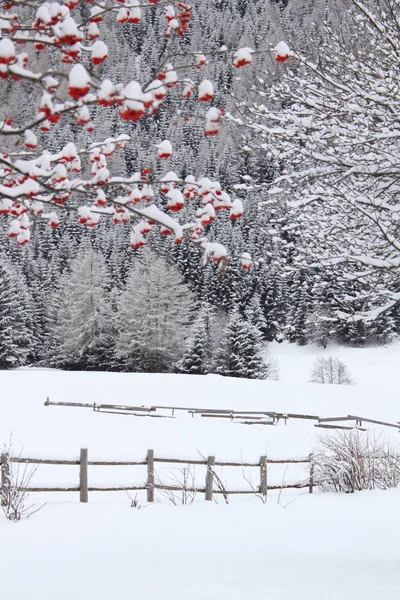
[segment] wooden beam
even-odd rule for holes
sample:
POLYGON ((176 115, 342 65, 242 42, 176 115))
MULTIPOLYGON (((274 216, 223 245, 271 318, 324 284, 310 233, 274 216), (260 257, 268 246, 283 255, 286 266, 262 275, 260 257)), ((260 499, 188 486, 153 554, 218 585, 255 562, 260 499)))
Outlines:
POLYGON ((347 426, 333 425, 320 423, 318 424, 314 424, 314 427, 320 428, 340 430, 352 430, 356 429, 364 431, 366 431, 367 430, 362 428, 355 426, 357 425, 351 426, 347 426))
POLYGON ((265 500, 266 500, 268 487, 267 486, 267 457, 265 456, 261 456, 260 459, 260 491, 265 500))
POLYGON ((80 478, 79 476, 80 501, 82 503, 88 503, 88 449, 80 449, 80 478))
POLYGON ((323 423, 324 422, 330 422, 341 421, 354 420, 353 417, 347 416, 343 417, 335 417, 319 418, 319 422, 323 423))
POLYGON ((9 490, 10 482, 9 480, 10 476, 10 466, 9 462, 8 457, 5 453, 1 453, 1 506, 7 506, 9 501, 9 497, 10 489, 9 490))
POLYGON ((399 429, 399 425, 397 424, 390 423, 372 419, 361 417, 350 415, 347 416, 350 418, 358 421, 361 423, 362 421, 370 423, 375 424, 392 427, 395 428, 399 429))
POLYGON ((311 454, 309 458, 310 464, 310 470, 309 489, 309 493, 311 494, 313 493, 314 481, 314 472, 315 466, 312 455, 311 454))
POLYGON ((147 455, 147 475, 148 473, 147 482, 147 502, 154 502, 154 487, 155 482, 154 463, 154 450, 148 450, 147 455))
POLYGON ((209 456, 207 462, 206 484, 205 485, 205 500, 208 501, 212 501, 213 491, 213 468, 215 464, 215 456, 209 456))

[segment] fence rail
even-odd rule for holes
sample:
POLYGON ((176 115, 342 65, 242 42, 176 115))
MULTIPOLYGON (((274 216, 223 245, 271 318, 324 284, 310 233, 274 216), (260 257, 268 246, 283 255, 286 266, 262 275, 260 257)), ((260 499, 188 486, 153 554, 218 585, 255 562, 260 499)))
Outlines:
POLYGON ((141 417, 166 418, 174 418, 175 412, 185 412, 193 416, 197 415, 203 418, 216 418, 225 419, 250 425, 276 425, 283 421, 285 426, 290 419, 298 419, 316 421, 315 427, 330 429, 341 429, 346 430, 356 428, 365 431, 362 427, 363 423, 369 423, 398 429, 400 432, 400 422, 394 423, 352 415, 333 417, 323 417, 299 413, 289 413, 270 411, 238 411, 226 409, 214 409, 157 405, 145 406, 134 406, 115 404, 64 402, 53 402, 48 397, 43 405, 48 406, 55 406, 81 408, 89 408, 96 412, 141 417), (157 414, 157 411, 171 411, 171 415, 157 414), (348 424, 351 420, 355 424, 348 424), (342 421, 346 425, 339 425, 342 421))
POLYGON ((314 483, 314 463, 311 455, 303 459, 270 459, 265 456, 261 456, 259 462, 232 462, 217 461, 214 456, 209 456, 200 460, 156 457, 152 448, 147 451, 146 460, 139 461, 89 460, 89 454, 87 449, 83 448, 80 452, 80 458, 75 460, 11 456, 2 452, 1 459, 1 496, 2 504, 6 503, 12 487, 14 486, 28 492, 79 492, 80 502, 88 502, 88 492, 123 491, 147 491, 147 502, 154 502, 154 490, 201 493, 205 495, 205 500, 209 501, 213 499, 214 494, 234 495, 241 494, 257 494, 266 498, 268 491, 286 489, 303 489, 308 488, 309 493, 313 493, 314 483), (75 486, 68 485, 40 486, 30 485, 24 488, 18 487, 18 481, 13 481, 12 470, 12 463, 19 464, 70 466, 79 466, 79 483, 75 486), (128 486, 104 485, 93 486, 89 484, 88 466, 147 466, 147 480, 145 484, 128 486), (185 484, 179 485, 166 485, 156 480, 155 463, 184 464, 189 466, 196 465, 202 465, 206 467, 205 485, 199 487, 185 484), (244 490, 236 489, 227 489, 221 485, 221 481, 215 471, 215 467, 254 467, 259 469, 259 485, 253 488, 244 490), (283 465, 286 464, 310 464, 308 481, 278 485, 268 485, 268 465, 283 465))

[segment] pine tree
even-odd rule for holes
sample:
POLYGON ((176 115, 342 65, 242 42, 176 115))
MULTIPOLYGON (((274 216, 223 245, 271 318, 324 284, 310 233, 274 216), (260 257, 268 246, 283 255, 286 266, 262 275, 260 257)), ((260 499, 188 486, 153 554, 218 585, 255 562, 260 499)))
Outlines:
POLYGON ((224 376, 248 378, 249 379, 265 379, 268 374, 268 369, 264 359, 265 352, 262 343, 261 335, 257 329, 250 323, 241 318, 237 310, 234 310, 231 315, 220 350, 217 352, 215 360, 216 367, 215 372, 224 376))
POLYGON ((58 311, 54 337, 56 350, 56 355, 53 360, 58 365, 79 370, 88 369, 108 369, 111 365, 111 357, 113 341, 112 313, 106 266, 102 255, 98 254, 90 247, 84 247, 73 261, 71 265, 71 273, 66 276, 58 297, 60 307, 58 311))
POLYGON ((212 328, 213 310, 208 306, 204 304, 198 317, 195 322, 182 360, 177 363, 177 372, 185 374, 190 374, 203 375, 210 372, 211 365, 212 343, 212 328))
POLYGON ((267 339, 266 336, 268 332, 268 326, 263 312, 261 308, 259 295, 255 295, 251 300, 245 311, 246 320, 258 329, 264 339, 267 339))
POLYGON ((22 366, 29 361, 33 345, 33 326, 32 319, 33 307, 26 283, 21 272, 3 257, 0 263, 0 368, 4 369, 22 366))
POLYGON ((147 248, 136 262, 128 278, 126 287, 120 298, 116 321, 117 332, 116 350, 122 369, 149 372, 163 372, 171 370, 175 362, 180 359, 184 350, 185 338, 192 320, 195 307, 195 297, 177 270, 147 248))

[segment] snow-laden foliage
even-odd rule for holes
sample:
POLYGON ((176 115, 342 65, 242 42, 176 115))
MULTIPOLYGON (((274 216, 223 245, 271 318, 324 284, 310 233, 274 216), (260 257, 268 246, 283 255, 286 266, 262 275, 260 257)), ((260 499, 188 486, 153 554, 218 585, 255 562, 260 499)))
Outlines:
POLYGON ((193 318, 196 305, 194 295, 175 268, 147 249, 136 263, 129 276, 126 287, 120 298, 116 319, 117 336, 116 343, 116 353, 123 367, 129 370, 153 372, 162 372, 168 370, 172 363, 181 358, 189 326, 193 318))
MULTIPOLYGON (((58 311, 73 261, 82 248, 92 248, 107 265, 107 296, 114 318, 120 296, 145 244, 170 264, 174 263, 202 305, 214 307, 217 317, 211 330, 212 357, 234 308, 260 331, 264 341, 287 339, 302 344, 314 341, 326 347, 331 339, 358 344, 371 339, 386 343, 400 327, 400 314, 398 306, 372 320, 364 317, 382 301, 375 294, 383 289, 383 275, 344 279, 342 271, 355 275, 359 267, 324 266, 317 260, 328 245, 317 234, 328 229, 329 219, 318 205, 297 206, 305 185, 271 182, 312 159, 312 145, 306 157, 301 145, 313 137, 304 124, 303 139, 293 133, 291 89, 300 94, 305 81, 318 90, 317 77, 310 64, 326 70, 324 55, 335 45, 338 31, 347 57, 367 55, 367 41, 351 23, 352 0, 313 0, 216 2, 212 0, 193 0, 190 24, 183 38, 174 29, 164 38, 171 14, 162 3, 141 7, 109 1, 103 14, 91 15, 92 3, 83 2, 66 4, 85 40, 69 50, 80 49, 81 57, 69 57, 58 47, 31 37, 50 38, 53 26, 29 33, 2 22, 2 39, 13 41, 17 57, 26 51, 30 73, 50 73, 46 91, 38 80, 12 75, 0 83, 0 121, 12 123, 1 129, 2 151, 13 164, 29 165, 46 155, 51 161, 51 187, 43 192, 43 176, 21 181, 5 167, 0 176, 5 194, 0 197, 0 242, 11 268, 17 275, 14 288, 31 303, 26 313, 33 342, 27 355, 3 364, 11 366, 24 362, 54 365, 57 355, 58 311), (115 87, 138 89, 157 95, 160 105, 157 115, 149 107, 138 121, 123 119, 116 101, 109 107, 115 87), (81 66, 90 79, 89 95, 78 100, 69 95, 69 86, 77 95, 83 73, 74 67, 81 66), (280 63, 272 51, 282 39, 291 39, 290 60, 280 63), (68 103, 71 110, 33 126, 39 116, 68 103), (204 81, 212 83, 213 100, 199 101, 199 86, 204 81), (242 100, 240 126, 227 122, 237 100, 242 100), (53 187, 72 194, 62 205, 52 201, 53 187), (7 197, 20 185, 34 197, 20 200, 7 197), (273 122, 274 132, 264 128, 266 111, 282 120, 273 122), (15 43, 15 38, 26 34, 25 44, 15 43), (160 72, 164 60, 174 68, 160 72), (259 139, 261 129, 266 139, 259 139)), ((33 24, 40 3, 40 19, 59 4, 35 2, 1 9, 0 13, 19 14, 17 24, 33 24)), ((100 349, 96 368, 122 368, 113 347, 100 349)), ((190 362, 190 346, 196 331, 190 327, 183 342, 190 362)), ((349 239, 344 226, 336 235, 335 246, 349 239)), ((125 107, 135 113, 134 97, 124 97, 125 107)), ((2 62, 3 73, 17 65, 2 62)), ((93 368, 83 358, 79 368, 93 368)), ((332 114, 319 119, 324 127, 332 114)), ((170 3, 179 22, 177 4, 170 3)), ((167 370, 181 368, 168 361, 167 370)), ((363 233, 353 226, 354 236, 363 233)))
POLYGON ((34 353, 33 347, 34 343, 32 317, 32 302, 21 272, 17 270, 2 255, 0 263, 0 279, 1 283, 0 294, 0 369, 20 366, 27 363, 34 353))
POLYGON ((267 364, 265 357, 265 351, 262 344, 262 339, 259 330, 248 322, 241 318, 235 310, 232 314, 219 350, 216 355, 215 359, 216 367, 216 372, 224 376, 237 377, 244 377, 250 379, 263 379, 276 376, 276 367, 273 363, 267 364))
POLYGON ((82 369, 105 368, 109 367, 114 333, 112 322, 112 305, 109 299, 109 284, 105 262, 103 257, 92 249, 84 248, 77 256, 71 264, 71 272, 61 289, 58 299, 59 307, 56 319, 52 351, 54 364, 65 368, 82 369))
MULTIPOLYGON (((255 101, 250 109, 239 102, 236 121, 245 126, 251 140, 255 134, 259 151, 265 152, 277 171, 274 181, 268 188, 270 202, 283 202, 290 217, 290 230, 295 236, 295 266, 306 270, 305 277, 316 290, 321 285, 329 285, 332 296, 331 306, 305 311, 316 321, 337 333, 339 329, 362 327, 359 321, 366 323, 376 320, 400 302, 398 283, 400 260, 398 167, 400 160, 398 140, 399 87, 400 7, 398 1, 384 0, 374 3, 361 0, 347 0, 347 22, 338 33, 327 18, 324 23, 325 41, 317 46, 314 59, 300 47, 294 54, 291 68, 282 73, 279 82, 258 78, 255 83, 255 101), (319 274, 330 270, 333 275, 319 274)), ((354 337, 362 341, 362 334, 360 330, 354 337)), ((255 188, 251 182, 240 187, 255 188)))
POLYGON ((352 493, 356 491, 378 489, 383 490, 398 486, 400 481, 400 459, 399 450, 382 437, 370 432, 361 432, 357 430, 339 432, 320 437, 313 460, 315 464, 315 481, 323 491, 330 491, 352 493))
MULTIPOLYGON (((5 141, 0 158, 0 213, 11 216, 9 234, 21 246, 28 244, 36 221, 43 221, 54 230, 61 226, 63 212, 77 210, 79 223, 86 228, 98 228, 101 217, 111 217, 115 225, 126 223, 131 225, 130 244, 135 250, 144 245, 148 233, 155 227, 164 235, 173 235, 177 244, 181 244, 185 233, 204 250, 205 262, 212 260, 225 270, 229 259, 229 250, 210 251, 210 244, 220 244, 209 239, 205 228, 215 217, 215 211, 228 211, 232 222, 244 215, 240 198, 231 198, 216 179, 187 173, 184 178, 167 169, 168 175, 158 175, 150 165, 130 165, 127 174, 115 170, 111 156, 135 144, 139 122, 147 129, 169 103, 174 105, 173 119, 190 120, 195 98, 206 108, 197 111, 205 137, 218 135, 225 111, 219 104, 215 83, 200 74, 193 80, 193 74, 211 61, 225 61, 231 70, 248 64, 241 55, 248 56, 248 50, 218 45, 216 37, 212 49, 189 49, 185 44, 193 14, 193 7, 183 2, 167 4, 152 0, 145 3, 106 0, 92 5, 91 0, 70 0, 64 4, 34 0, 28 4, 3 0, 0 4, 0 77, 12 87, 18 85, 28 93, 36 114, 30 114, 22 100, 5 107, 0 125, 0 134, 5 141), (144 8, 148 19, 156 19, 161 30, 153 33, 164 41, 142 58, 149 62, 150 72, 136 73, 133 79, 116 77, 115 68, 118 63, 118 35, 143 36, 141 27, 144 8), (184 208, 186 201, 198 199, 199 208, 193 219, 185 223, 174 216, 184 208), (71 138, 64 144, 53 144, 55 125, 69 126, 75 118, 71 138), (94 137, 96 114, 102 114, 107 123, 105 136, 94 137), (109 42, 116 54, 109 69, 102 64, 110 62, 107 28, 114 33, 109 42), (14 150, 16 146, 22 138, 26 149, 14 150), (84 128, 87 135, 82 135, 78 128, 84 128), (40 132, 49 134, 38 138, 40 132)), ((266 43, 256 54, 272 54, 279 63, 289 59, 289 48, 281 40, 276 46, 266 43)), ((170 140, 152 140, 160 160, 167 160, 173 155, 174 147, 170 140)), ((247 253, 243 268, 249 269, 253 260, 247 253)))

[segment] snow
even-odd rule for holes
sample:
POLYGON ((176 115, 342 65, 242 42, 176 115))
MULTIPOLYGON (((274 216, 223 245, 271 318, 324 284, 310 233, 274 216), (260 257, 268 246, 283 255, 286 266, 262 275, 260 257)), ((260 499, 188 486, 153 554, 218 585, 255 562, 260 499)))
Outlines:
POLYGON ((2 38, 0 41, 0 64, 7 64, 15 59, 15 47, 12 41, 8 38, 2 38))
POLYGON ((214 94, 214 90, 212 82, 208 80, 204 80, 200 83, 198 91, 198 96, 199 100, 204 101, 206 102, 211 100, 213 98, 214 94))
POLYGON ((96 64, 103 61, 108 55, 108 50, 106 44, 102 41, 99 40, 94 43, 92 47, 92 61, 96 64))
POLYGON ((141 209, 140 210, 139 214, 145 217, 158 223, 174 232, 176 238, 181 239, 183 235, 183 231, 181 225, 176 221, 168 215, 164 213, 153 204, 149 206, 141 209))
POLYGON ((274 50, 278 56, 286 56, 290 54, 290 50, 288 46, 285 41, 280 41, 276 46, 274 50))
POLYGON ((69 74, 69 83, 70 87, 79 88, 87 88, 90 83, 90 77, 88 73, 84 67, 80 64, 75 64, 72 68, 69 74))
MULTIPOLYGON (((94 600, 107 599, 123 600, 128 592, 139 598, 235 600, 250 597, 256 600, 275 599, 373 600, 397 598, 400 581, 400 524, 398 518, 400 490, 360 492, 353 495, 308 493, 306 489, 269 494, 266 506, 252 495, 231 497, 229 506, 219 496, 218 504, 205 502, 200 493, 192 506, 175 506, 162 496, 149 506, 143 493, 138 494, 140 510, 130 507, 130 499, 122 492, 90 493, 88 505, 78 503, 77 493, 31 495, 37 504, 48 502, 44 508, 29 519, 15 524, 0 518, 0 557, 3 597, 18 600, 68 600, 72 597, 94 600)), ((311 421, 289 420, 287 426, 249 426, 222 419, 209 419, 183 412, 160 411, 169 419, 102 414, 89 409, 44 406, 44 400, 107 403, 301 412, 329 416, 353 414, 395 422, 400 419, 400 403, 398 369, 400 342, 386 347, 345 348, 333 346, 326 348, 272 343, 268 352, 279 361, 280 381, 250 381, 212 376, 198 376, 72 372, 41 369, 24 369, 0 372, 1 404, 0 439, 7 440, 11 430, 15 450, 29 456, 77 459, 81 446, 89 448, 89 459, 144 460, 147 449, 154 448, 156 456, 190 458, 215 454, 218 460, 258 461, 259 456, 299 458, 308 456, 320 432, 311 421), (316 356, 337 356, 346 363, 356 383, 352 386, 322 386, 306 382, 316 356)), ((145 467, 89 467, 89 482, 98 485, 140 483, 146 479, 145 467)), ((78 467, 40 466, 34 481, 48 484, 65 483, 78 484, 78 467)), ((268 472, 269 483, 307 477, 307 464, 286 473, 273 465, 268 472)), ((240 469, 224 468, 222 475, 230 486, 247 487, 240 469)), ((169 464, 156 469, 163 481, 177 474, 169 464)), ((383 433, 398 442, 398 430, 386 428, 383 433)), ((258 468, 246 472, 258 485, 258 468)), ((196 468, 196 481, 204 479, 204 468, 196 468)))
POLYGON ((236 67, 240 67, 246 65, 251 64, 252 60, 252 55, 255 51, 251 48, 245 47, 246 48, 241 48, 234 53, 233 61, 233 65, 236 67))
POLYGON ((172 154, 172 145, 170 141, 166 140, 165 140, 160 143, 160 144, 154 146, 158 149, 158 154, 159 158, 167 158, 171 156, 172 154))
POLYGON ((398 512, 399 493, 391 491, 344 496, 302 497, 286 508, 275 503, 270 505, 232 506, 200 504, 188 507, 154 505, 137 511, 126 504, 112 507, 93 504, 46 507, 29 521, 16 525, 1 521, 3 548, 7 566, 2 575, 3 593, 15 599, 68 600, 73 597, 94 600, 123 599, 129 593, 141 600, 145 598, 184 600, 217 599, 232 600, 247 598, 263 600, 267 597, 282 600, 309 598, 322 598, 326 600, 370 600, 397 598, 400 579, 398 566, 400 526, 391 516, 398 512), (13 565, 11 557, 19 558, 13 565))

